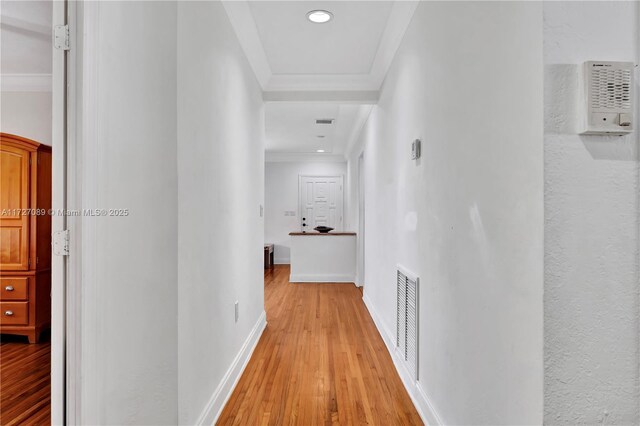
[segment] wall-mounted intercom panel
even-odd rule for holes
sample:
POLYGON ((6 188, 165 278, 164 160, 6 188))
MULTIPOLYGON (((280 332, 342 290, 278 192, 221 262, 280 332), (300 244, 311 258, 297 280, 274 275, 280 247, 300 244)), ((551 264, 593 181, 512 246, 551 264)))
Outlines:
POLYGON ((589 61, 584 63, 583 73, 584 123, 581 134, 590 135, 622 135, 632 132, 634 128, 634 64, 630 62, 589 61))

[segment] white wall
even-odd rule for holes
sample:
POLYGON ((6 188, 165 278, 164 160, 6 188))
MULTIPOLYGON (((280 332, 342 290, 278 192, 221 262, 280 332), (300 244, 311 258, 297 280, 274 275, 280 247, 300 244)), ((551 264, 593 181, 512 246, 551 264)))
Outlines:
MULTIPOLYGON (((586 60, 632 61, 637 64, 640 59, 639 30, 640 5, 636 2, 545 2, 544 9, 545 117, 545 312, 545 424, 635 424, 639 423, 638 364, 639 324, 638 320, 639 254, 640 186, 638 172, 638 132, 622 137, 578 136, 576 126, 577 117, 578 67, 586 60)), ((636 68, 637 82, 640 71, 636 68)))
POLYGON ((86 26, 78 51, 83 59, 80 120, 83 143, 82 191, 84 207, 129 208, 128 217, 88 218, 82 220, 83 243, 82 250, 83 283, 82 318, 82 424, 212 424, 252 348, 264 326, 262 250, 264 231, 259 207, 263 200, 264 170, 264 127, 262 94, 220 2, 88 2, 79 9, 86 26), (239 301, 239 321, 234 322, 234 302, 239 301))
POLYGON ((87 2, 81 6, 91 13, 91 20, 86 22, 83 73, 83 92, 88 98, 78 104, 85 126, 81 135, 83 162, 80 169, 84 208, 128 208, 130 216, 82 218, 83 245, 81 254, 73 248, 72 254, 82 257, 82 403, 81 424, 177 424, 178 312, 178 212, 176 68, 176 2, 87 2))
POLYGON ((52 131, 52 103, 51 92, 15 92, 3 91, 0 95, 0 131, 28 138, 47 145, 51 145, 52 131))
POLYGON ((399 262, 421 278, 419 386, 409 385, 410 392, 429 421, 450 424, 541 424, 543 408, 543 309, 542 304, 543 276, 542 9, 539 3, 424 2, 419 5, 385 81, 378 106, 374 108, 361 137, 365 152, 366 198, 366 233, 365 300, 385 339, 394 342, 396 295, 395 267, 399 262), (417 162, 410 159, 411 143, 416 137, 423 139, 422 158, 417 162))
POLYGON ((178 116, 179 234, 178 246, 179 310, 179 424, 193 424, 198 420, 211 424, 226 395, 224 391, 216 393, 219 386, 227 390, 236 378, 233 374, 225 376, 264 312, 263 270, 262 266, 264 227, 260 212, 264 189, 264 115, 261 90, 247 61, 220 2, 178 2, 178 116), (239 301, 239 322, 234 322, 234 301, 239 301))
MULTIPOLYGON (((290 232, 300 230, 300 225, 298 197, 299 183, 298 179, 299 175, 344 176, 343 180, 346 186, 346 175, 347 169, 346 162, 267 162, 265 168, 265 242, 274 244, 274 263, 285 264, 290 263, 290 232), (285 216, 285 211, 294 211, 297 216, 285 216)), ((345 201, 344 205, 345 215, 349 210, 348 201, 344 190, 345 201)))

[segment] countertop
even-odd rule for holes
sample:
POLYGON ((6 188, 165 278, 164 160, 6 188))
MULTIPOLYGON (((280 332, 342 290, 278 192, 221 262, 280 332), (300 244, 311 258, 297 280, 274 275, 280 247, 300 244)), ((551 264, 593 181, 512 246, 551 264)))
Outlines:
POLYGON ((289 235, 294 236, 356 236, 356 232, 337 232, 321 233, 314 231, 312 232, 305 232, 307 233, 299 232, 290 232, 289 235))

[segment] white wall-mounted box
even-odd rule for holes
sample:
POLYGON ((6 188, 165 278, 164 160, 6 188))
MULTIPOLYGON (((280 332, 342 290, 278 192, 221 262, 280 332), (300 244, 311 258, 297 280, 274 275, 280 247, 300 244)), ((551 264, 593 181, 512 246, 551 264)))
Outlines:
POLYGON ((634 127, 634 64, 630 62, 586 61, 583 67, 583 88, 584 122, 581 134, 588 135, 622 135, 632 132, 634 127))

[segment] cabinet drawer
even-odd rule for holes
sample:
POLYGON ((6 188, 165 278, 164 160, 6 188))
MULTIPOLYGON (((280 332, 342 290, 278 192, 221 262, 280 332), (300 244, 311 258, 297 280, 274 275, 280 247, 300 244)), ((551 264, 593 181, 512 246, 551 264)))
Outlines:
POLYGON ((28 325, 28 302, 0 302, 0 325, 28 325))
POLYGON ((28 300, 28 283, 29 277, 2 277, 0 280, 0 300, 4 301, 15 300, 28 300))

